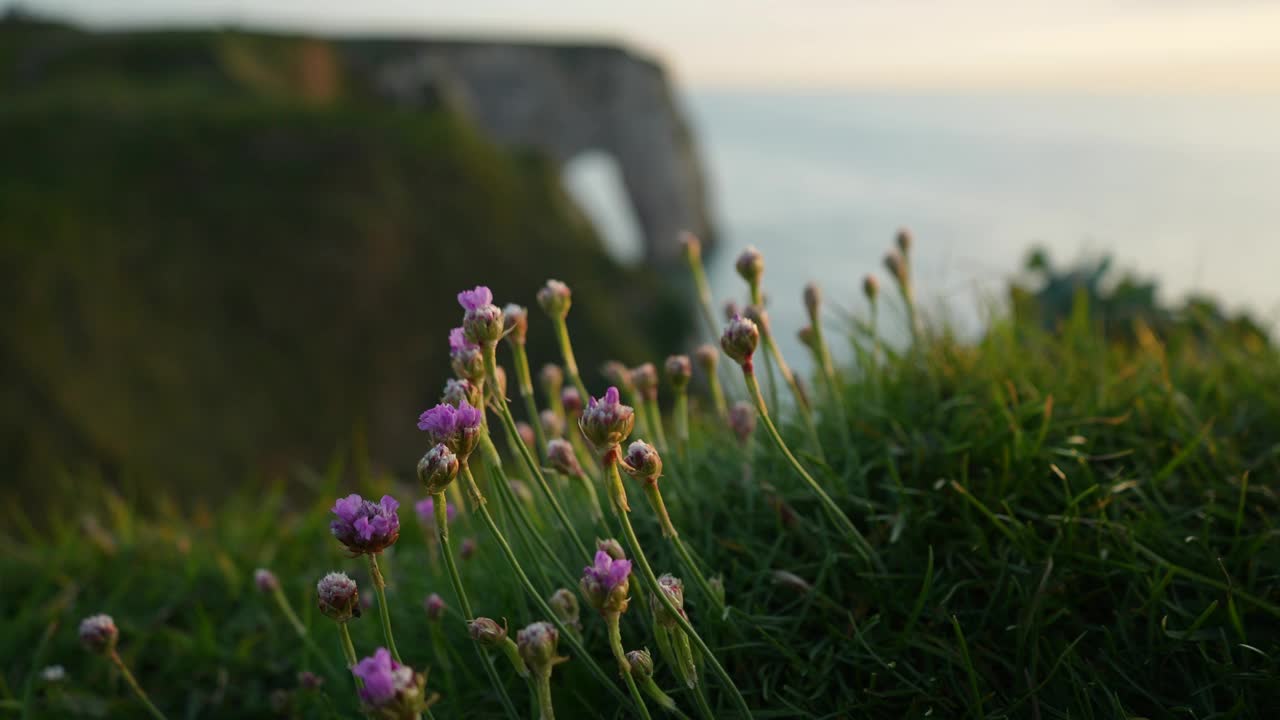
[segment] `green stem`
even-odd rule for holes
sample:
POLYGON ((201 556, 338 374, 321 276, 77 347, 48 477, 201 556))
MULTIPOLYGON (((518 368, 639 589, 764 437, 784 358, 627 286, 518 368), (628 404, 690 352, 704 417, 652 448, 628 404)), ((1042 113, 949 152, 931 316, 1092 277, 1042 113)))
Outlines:
POLYGON ((641 576, 648 590, 667 610, 695 643, 731 695, 743 718, 751 718, 751 711, 744 698, 729 675, 684 615, 667 594, 661 590, 658 581, 636 536, 627 511, 625 491, 617 466, 619 450, 616 446, 605 452, 602 461, 609 475, 611 504, 615 514, 619 519, 634 560, 641 570, 641 576))
POLYGON ((643 490, 659 522, 662 534, 675 548, 688 573, 723 618, 725 610, 724 605, 699 568, 687 547, 680 538, 670 518, 657 482, 643 483, 643 490))
POLYGON ((552 318, 555 334, 559 343, 566 376, 579 393, 583 403, 587 402, 589 398, 585 385, 581 379, 569 336, 566 322, 563 316, 558 318, 552 318))
MULTIPOLYGON (((626 702, 627 698, 617 688, 597 662, 592 658, 587 649, 578 638, 571 633, 569 628, 551 608, 529 579, 485 504, 481 501, 478 505, 479 514, 494 538, 516 577, 542 615, 557 627, 561 637, 570 644, 574 651, 586 664, 588 668, 617 699, 626 702)), ((474 496, 479 496, 480 492, 468 467, 464 466, 462 474, 474 496)))
POLYGON ((591 509, 592 521, 597 524, 602 523, 604 518, 602 506, 599 501, 594 481, 584 471, 575 475, 575 480, 581 484, 585 489, 591 509))
POLYGON ((534 693, 538 709, 539 716, 539 720, 554 720, 555 716, 550 687, 550 672, 541 672, 536 675, 533 682, 534 693))
POLYGON ((675 389, 675 396, 673 412, 673 418, 676 440, 676 451, 678 461, 684 471, 684 478, 687 483, 690 479, 687 470, 689 463, 689 433, 688 400, 687 388, 681 387, 675 389))
POLYGON ((518 388, 524 404, 528 420, 534 431, 536 440, 538 457, 542 462, 546 463, 546 450, 547 440, 538 411, 535 397, 527 354, 524 345, 512 342, 511 346, 518 383, 518 388))
POLYGON ((519 653, 517 644, 509 637, 505 637, 500 645, 500 649, 508 659, 520 677, 530 679, 530 673, 527 665, 519 653))
POLYGON ((666 452, 670 446, 668 445, 663 423, 660 407, 656 398, 650 398, 645 401, 645 410, 649 417, 649 422, 651 430, 654 434, 658 448, 660 452, 666 452))
POLYGON ((821 459, 824 455, 813 414, 808 400, 799 386, 794 374, 786 363, 771 333, 762 333, 762 338, 767 350, 773 358, 784 380, 790 389, 811 441, 815 454, 821 459))
POLYGON ((650 715, 633 677, 630 663, 627 659, 621 640, 620 629, 620 613, 614 612, 604 613, 604 619, 608 629, 608 639, 611 650, 618 665, 619 671, 627 685, 637 710, 637 714, 645 720, 652 720, 650 715))
POLYGON ((815 494, 831 519, 841 530, 852 547, 868 563, 878 567, 879 563, 872 548, 868 542, 834 501, 804 468, 787 446, 770 417, 757 381, 749 362, 743 367, 748 393, 753 399, 759 416, 766 428, 769 435, 791 465, 815 494))
MULTIPOLYGON (((505 398, 499 397, 494 392, 491 396, 492 404, 498 409, 498 415, 504 426, 509 442, 517 451, 547 498, 563 527, 572 537, 583 557, 589 557, 591 554, 548 484, 539 464, 532 456, 524 442, 520 440, 517 428, 505 398)), ((496 364, 493 343, 483 348, 484 361, 489 385, 496 387, 496 364)))
POLYGON ((335 672, 328 655, 317 646, 305 627, 289 604, 281 588, 276 587, 272 594, 277 605, 299 638, 306 647, 318 660, 331 675, 335 672))
POLYGON ((831 403, 835 408, 837 417, 847 448, 852 448, 852 439, 842 386, 836 373, 829 349, 824 337, 820 318, 816 312, 811 320, 814 335, 815 353, 818 358, 822 376, 826 384, 831 403))
POLYGON ((728 422, 728 406, 718 375, 719 369, 723 365, 717 362, 717 373, 710 373, 707 380, 710 393, 717 412, 722 422, 728 422))
POLYGON ((370 553, 366 555, 374 587, 378 596, 379 612, 384 635, 390 651, 397 663, 404 664, 395 644, 391 626, 389 607, 386 599, 385 586, 385 581, 379 568, 376 554, 370 553))
POLYGON ((338 622, 344 658, 346 660, 348 669, 354 667, 358 661, 358 657, 346 622, 338 622))
POLYGON ((164 715, 152 702, 135 677, 124 662, 115 649, 111 649, 109 655, 110 660, 115 664, 123 678, 146 708, 151 716, 159 720, 166 720, 164 715))

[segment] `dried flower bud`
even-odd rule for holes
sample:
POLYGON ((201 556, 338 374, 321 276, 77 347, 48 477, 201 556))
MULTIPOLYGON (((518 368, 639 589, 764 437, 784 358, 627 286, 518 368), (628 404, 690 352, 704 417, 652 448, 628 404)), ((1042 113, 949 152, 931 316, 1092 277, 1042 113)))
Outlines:
POLYGON ((752 286, 758 283, 764 271, 764 263, 762 254, 753 246, 749 246, 739 256, 736 261, 735 266, 740 276, 752 286))
POLYGON ((477 540, 473 537, 469 537, 462 540, 459 550, 459 557, 464 561, 470 560, 476 553, 478 545, 477 540))
POLYGON ((897 232, 895 240, 897 247, 904 257, 909 255, 911 249, 913 244, 913 236, 907 228, 900 228, 897 232))
POLYGON ((571 305, 571 292, 568 286, 558 280, 548 280, 543 288, 539 290, 536 297, 540 306, 547 315, 553 319, 562 319, 566 317, 571 305))
POLYGON ((545 436, 549 438, 559 438, 563 437, 564 431, 564 422, 555 411, 548 409, 544 409, 539 414, 539 420, 545 436))
POLYGON ((98 614, 83 619, 80 624, 78 633, 81 644, 89 651, 100 654, 107 654, 114 651, 118 640, 118 630, 111 616, 104 614, 98 614))
POLYGON ((635 390, 634 382, 631 370, 621 363, 617 361, 610 361, 602 365, 600 369, 602 376, 612 385, 616 386, 621 390, 629 393, 635 390))
POLYGON ((579 416, 583 410, 583 400, 575 387, 565 387, 561 393, 561 402, 567 417, 575 418, 579 416))
POLYGON ((633 650, 626 653, 626 658, 630 667, 632 675, 641 679, 651 679, 654 671, 654 664, 651 655, 646 648, 641 650, 633 650))
POLYGON ((547 457, 551 467, 564 474, 573 477, 583 475, 583 470, 572 445, 568 441, 561 439, 552 439, 547 446, 547 457))
POLYGON ((729 425, 741 444, 745 445, 755 431, 757 419, 756 410, 748 401, 738 401, 730 408, 729 417, 729 425))
POLYGON ((662 461, 657 450, 651 445, 641 440, 637 440, 630 445, 621 465, 628 474, 646 484, 656 484, 661 475, 662 467, 662 461))
POLYGON ((442 597, 436 593, 431 593, 424 599, 424 607, 427 618, 431 621, 437 621, 441 619, 446 609, 446 604, 442 597))
POLYGON ((493 648, 499 647, 507 637, 507 630, 505 624, 501 626, 495 621, 486 617, 478 617, 468 623, 468 630, 471 638, 483 646, 493 648))
POLYGON ((521 657, 534 675, 550 672, 551 667, 565 660, 557 656, 558 630, 549 622, 535 622, 517 632, 517 647, 521 657))
POLYGON ((601 539, 597 538, 596 542, 597 550, 602 551, 606 553, 615 560, 621 560, 627 557, 621 545, 617 540, 612 538, 606 539, 601 539))
POLYGON ((815 282, 806 283, 803 293, 804 304, 811 321, 815 320, 819 312, 822 298, 821 289, 815 282))
POLYGON ((427 493, 433 495, 441 493, 456 479, 460 465, 458 458, 444 443, 436 445, 426 452, 417 465, 417 474, 427 493))
POLYGON ((354 617, 358 618, 361 614, 361 605, 356 582, 343 573, 331 572, 323 577, 317 584, 317 604, 321 613, 338 622, 344 622, 354 617))
POLYGON ((682 231, 678 237, 682 247, 684 258, 691 264, 700 262, 701 258, 701 243, 698 237, 693 233, 689 231, 682 231))
MULTIPOLYGON (((658 577, 658 586, 660 590, 672 603, 681 616, 688 617, 683 608, 684 600, 683 584, 680 579, 668 573, 658 577)), ((670 629, 677 626, 678 620, 670 612, 659 598, 655 595, 651 595, 651 605, 655 622, 664 627, 670 629)))
POLYGON ((577 597, 574 593, 565 588, 559 588, 548 598, 548 603, 556 616, 566 627, 580 627, 580 609, 577 597))
POLYGON ((745 368, 750 366, 751 358, 759 343, 759 330, 755 322, 743 317, 736 317, 728 324, 721 338, 721 345, 726 354, 745 368))
POLYGON ((681 390, 687 387, 692 375, 692 364, 688 355, 670 355, 664 363, 664 369, 671 385, 677 390, 681 390))
POLYGON ((629 603, 629 578, 632 566, 631 561, 623 559, 614 559, 606 550, 597 550, 593 564, 585 567, 580 582, 580 588, 584 598, 591 607, 603 614, 619 614, 625 612, 629 603))
POLYGON ((526 308, 514 303, 509 303, 503 309, 503 323, 507 340, 516 345, 525 345, 527 336, 528 320, 526 308))
POLYGON ((879 282, 875 276, 869 274, 864 277, 863 284, 863 292, 867 299, 872 303, 876 302, 879 291, 879 282))
POLYGON ((592 398, 579 423, 580 428, 586 438, 596 449, 602 453, 616 446, 630 435, 635 423, 634 409, 621 403, 617 388, 610 386, 601 399, 592 398))
POLYGON ((464 402, 473 407, 482 407, 482 390, 480 386, 467 380, 454 378, 447 380, 440 402, 458 408, 464 402))
POLYGON ((278 590, 280 586, 278 579, 274 573, 267 569, 263 568, 259 568, 255 570, 254 577, 255 584, 259 591, 266 593, 278 590))
POLYGON ((720 354, 720 350, 712 344, 708 343, 699 346, 694 353, 694 357, 698 364, 705 374, 710 375, 714 375, 717 368, 720 354))
POLYGON ((540 385, 548 398, 552 398, 560 394, 562 388, 564 383, 564 374, 561 368, 557 365, 553 363, 548 363, 541 368, 539 375, 540 385))

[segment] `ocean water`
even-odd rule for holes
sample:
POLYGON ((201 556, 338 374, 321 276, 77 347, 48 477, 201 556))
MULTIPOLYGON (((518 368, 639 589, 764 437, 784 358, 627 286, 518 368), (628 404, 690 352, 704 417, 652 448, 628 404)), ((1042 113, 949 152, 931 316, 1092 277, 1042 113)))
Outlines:
MULTIPOLYGON (((804 356, 792 335, 804 320, 799 294, 805 281, 819 281, 834 304, 861 309, 860 282, 867 272, 884 276, 880 262, 900 225, 914 233, 916 282, 928 311, 965 329, 979 329, 983 307, 1002 298, 1007 280, 1018 275, 1031 246, 1045 247, 1058 264, 1112 254, 1118 268, 1159 280, 1163 297, 1172 301, 1191 292, 1207 292, 1233 308, 1248 308, 1272 324, 1280 311, 1280 97, 1136 97, 1035 94, 821 94, 701 91, 684 98, 709 172, 723 247, 709 269, 718 298, 743 295, 731 263, 740 249, 752 244, 764 252, 771 314, 791 357, 804 356)), ((634 253, 637 243, 627 209, 601 195, 601 178, 570 178, 620 254, 634 253)))

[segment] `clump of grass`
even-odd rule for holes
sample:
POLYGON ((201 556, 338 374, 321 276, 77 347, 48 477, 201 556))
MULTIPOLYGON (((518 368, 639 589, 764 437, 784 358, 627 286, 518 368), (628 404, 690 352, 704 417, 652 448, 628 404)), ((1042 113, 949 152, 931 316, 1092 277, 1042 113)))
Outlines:
MULTIPOLYGON (((509 641, 495 617, 521 628, 548 621, 523 654, 548 663, 528 691, 539 714, 573 718, 696 713, 716 718, 741 715, 738 692, 754 717, 1269 717, 1280 702, 1280 538, 1276 538, 1280 352, 1253 333, 1169 324, 1161 334, 1135 326, 1132 343, 1110 340, 1084 301, 1058 328, 994 316, 983 338, 963 341, 910 310, 915 340, 903 349, 881 343, 864 314, 843 318, 861 365, 837 368, 811 403, 822 454, 785 451, 810 444, 810 425, 789 407, 768 406, 782 442, 749 437, 767 430, 739 420, 736 438, 711 400, 692 394, 687 440, 662 475, 667 520, 639 505, 626 514, 615 448, 600 456, 614 519, 600 518, 585 495, 540 470, 541 447, 526 448, 487 382, 490 407, 505 429, 508 460, 484 445, 465 475, 477 489, 451 522, 456 532, 481 538, 473 557, 459 563, 430 561, 448 543, 428 541, 440 528, 406 522, 401 539, 379 556, 386 591, 378 609, 342 623, 361 656, 372 656, 392 625, 406 666, 426 671, 434 717, 497 717, 504 696, 529 685, 518 664, 467 646, 509 641), (605 622, 568 622, 546 602, 560 588, 578 586, 584 536, 609 537, 622 530, 647 592, 631 594, 646 612, 616 612, 605 622), (690 566, 722 586, 725 612, 703 591, 674 602, 649 576, 690 566), (434 630, 421 602, 431 591, 453 598, 448 566, 474 604, 471 632, 449 605, 434 630), (797 467, 822 489, 875 553, 871 565, 797 467), (509 489, 517 475, 556 495, 521 498, 509 489), (615 674, 597 672, 599 665, 627 667, 649 705, 615 674), (681 630, 659 648, 655 615, 681 630), (680 548, 662 538, 670 526, 679 527, 680 548)), ((130 640, 118 649, 160 709, 190 717, 348 717, 360 707, 352 676, 335 661, 350 656, 337 626, 315 610, 315 580, 336 567, 373 586, 327 532, 333 498, 351 492, 423 496, 409 479, 347 471, 370 466, 357 458, 236 496, 216 511, 180 512, 153 495, 119 495, 83 477, 50 482, 49 508, 71 508, 35 522, 29 509, 9 510, 2 553, 0 710, 30 717, 137 717, 141 711, 110 667, 76 652, 72 621, 91 612, 110 611, 130 640), (271 567, 280 591, 254 593, 253 567, 271 567), (277 620, 282 597, 305 633, 277 620), (51 662, 66 667, 66 678, 53 684, 41 672, 51 662), (300 670, 325 680, 300 683, 300 670), (297 640, 310 637, 327 658, 297 640)), ((618 543, 600 543, 599 550, 621 558, 618 543)), ((596 466, 580 470, 588 482, 601 481, 596 466)), ((521 371, 522 401, 536 411, 521 371)))

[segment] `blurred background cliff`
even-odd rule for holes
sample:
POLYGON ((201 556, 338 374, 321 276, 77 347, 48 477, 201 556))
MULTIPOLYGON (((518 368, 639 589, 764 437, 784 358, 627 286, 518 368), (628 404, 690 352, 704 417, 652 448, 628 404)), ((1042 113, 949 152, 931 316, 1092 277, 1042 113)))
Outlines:
MULTIPOLYGON (((537 9, 511 2, 434 5, 385 0, 247 5, 226 0, 34 0, 10 7, 0 29, 0 462, 12 485, 28 490, 91 467, 106 477, 215 497, 220 486, 323 461, 336 448, 360 443, 383 466, 404 471, 419 451, 412 420, 435 397, 447 371, 445 335, 458 318, 453 293, 484 281, 501 300, 529 304, 544 279, 558 277, 575 288, 571 325, 588 372, 610 357, 637 364, 695 341, 676 257, 675 231, 694 228, 716 249, 709 266, 718 298, 740 295, 730 258, 749 243, 765 251, 774 322, 799 367, 800 285, 815 278, 842 312, 858 309, 858 287, 900 225, 912 226, 921 249, 914 265, 927 307, 961 330, 980 331, 985 306, 1001 300, 1035 244, 1060 268, 1104 255, 1155 279, 1138 294, 1147 304, 1210 292, 1228 308, 1274 320, 1280 225, 1280 6, 1269 3, 980 2, 915 4, 654 4, 638 10, 567 1, 537 9)), ((1102 287, 1101 274, 1064 271, 1029 287, 1069 297, 1063 277, 1102 287)), ((555 357, 536 308, 530 350, 536 364, 555 357)))

